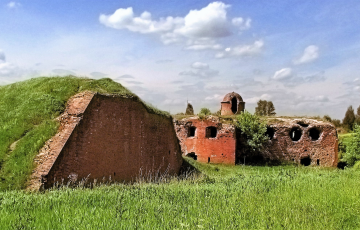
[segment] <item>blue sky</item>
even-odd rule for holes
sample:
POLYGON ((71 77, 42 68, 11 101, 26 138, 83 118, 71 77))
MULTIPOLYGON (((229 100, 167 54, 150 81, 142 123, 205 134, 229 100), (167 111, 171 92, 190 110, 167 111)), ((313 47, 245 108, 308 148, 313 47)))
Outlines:
POLYGON ((360 104, 360 1, 279 1, 257 0, 231 1, 192 1, 188 0, 158 1, 124 1, 54 0, 8 1, 0 0, 0 84, 6 84, 38 76, 73 75, 95 78, 108 77, 123 84, 144 99, 159 108, 173 113, 184 112, 188 99, 194 106, 196 112, 202 107, 208 107, 214 112, 220 108, 220 102, 226 93, 234 91, 239 93, 246 103, 246 109, 253 113, 258 99, 273 100, 278 115, 327 115, 341 119, 350 104, 356 109, 360 104))

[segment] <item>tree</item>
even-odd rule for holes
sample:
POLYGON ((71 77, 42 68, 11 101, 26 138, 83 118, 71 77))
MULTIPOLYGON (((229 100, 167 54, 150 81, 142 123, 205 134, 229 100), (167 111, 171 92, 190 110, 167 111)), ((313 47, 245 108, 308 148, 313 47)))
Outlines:
POLYGON ((349 142, 346 145, 346 151, 344 155, 342 161, 344 161, 348 164, 346 165, 352 166, 358 161, 360 161, 360 127, 359 125, 355 125, 354 128, 354 133, 351 138, 349 142))
POLYGON ((267 116, 274 116, 276 115, 275 108, 272 101, 268 101, 267 104, 267 116))
POLYGON ((345 114, 345 116, 343 120, 343 122, 342 122, 345 127, 346 128, 350 130, 352 129, 355 121, 355 117, 354 108, 353 110, 352 106, 349 106, 345 114))
POLYGON ((272 116, 276 115, 275 110, 275 108, 272 101, 260 100, 257 103, 257 107, 255 109, 255 114, 259 116, 272 116))
POLYGON ((253 115, 246 111, 236 117, 237 123, 236 121, 236 126, 240 129, 241 133, 242 136, 245 141, 245 146, 243 146, 246 153, 252 153, 259 152, 263 147, 264 143, 268 141, 269 139, 270 138, 266 135, 267 127, 265 121, 261 121, 259 117, 257 115, 253 115))
POLYGON ((360 105, 357 109, 356 120, 355 119, 356 124, 360 125, 360 105))
POLYGON ((211 113, 209 109, 207 108, 201 108, 200 113, 201 114, 206 115, 210 115, 211 113))
POLYGON ((194 115, 194 111, 193 106, 189 103, 188 102, 186 110, 185 115, 194 115))

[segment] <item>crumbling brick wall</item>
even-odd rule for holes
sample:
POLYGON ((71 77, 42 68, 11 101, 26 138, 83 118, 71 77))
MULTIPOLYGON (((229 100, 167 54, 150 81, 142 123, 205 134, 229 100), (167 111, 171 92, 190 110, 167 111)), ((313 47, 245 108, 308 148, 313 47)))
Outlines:
POLYGON ((270 135, 271 140, 265 145, 265 149, 262 153, 263 157, 268 160, 275 160, 285 162, 294 162, 299 164, 308 165, 332 166, 336 166, 338 161, 338 141, 336 128, 331 123, 309 119, 289 119, 277 118, 275 119, 269 119, 268 132, 270 135))
POLYGON ((187 118, 180 120, 174 120, 174 124, 177 135, 180 141, 181 149, 183 155, 192 157, 201 162, 208 163, 214 163, 235 164, 236 142, 235 128, 233 125, 221 123, 218 117, 209 116, 205 119, 200 119, 197 117, 187 118), (195 130, 190 130, 195 128, 195 130))
POLYGON ((52 186, 57 181, 65 181, 86 178, 90 180, 96 179, 100 182, 103 178, 118 181, 131 181, 141 176, 145 177, 157 174, 177 174, 181 168, 182 160, 180 146, 173 127, 171 118, 148 112, 144 105, 136 98, 125 98, 117 96, 113 96, 96 94, 92 96, 78 96, 71 99, 66 112, 62 117, 62 129, 59 134, 60 138, 55 135, 48 148, 48 159, 43 161, 37 169, 37 175, 41 174, 45 188, 52 186), (86 103, 81 102, 86 99, 86 103))

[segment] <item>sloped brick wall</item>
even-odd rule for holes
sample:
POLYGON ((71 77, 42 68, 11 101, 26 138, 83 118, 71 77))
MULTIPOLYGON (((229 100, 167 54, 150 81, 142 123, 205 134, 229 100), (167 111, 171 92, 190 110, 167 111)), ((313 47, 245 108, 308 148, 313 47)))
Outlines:
POLYGON ((82 113, 70 105, 66 111, 76 110, 72 114, 68 114, 62 122, 63 126, 69 125, 72 117, 78 117, 75 127, 66 130, 61 141, 65 143, 60 150, 52 150, 56 157, 44 164, 51 165, 47 170, 41 170, 45 189, 51 186, 57 181, 87 178, 91 180, 96 179, 101 182, 103 178, 118 181, 132 181, 139 177, 146 177, 157 174, 178 174, 182 163, 181 150, 170 118, 148 112, 142 103, 135 98, 125 98, 95 94, 82 113))

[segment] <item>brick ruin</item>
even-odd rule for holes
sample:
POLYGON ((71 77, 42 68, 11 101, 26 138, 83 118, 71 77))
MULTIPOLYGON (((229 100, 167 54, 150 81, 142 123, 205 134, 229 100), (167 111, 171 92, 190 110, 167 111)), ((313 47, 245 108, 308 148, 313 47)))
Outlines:
POLYGON ((74 96, 69 100, 65 112, 58 118, 60 122, 59 132, 47 142, 35 159, 37 166, 31 177, 30 188, 35 189, 52 187, 55 182, 65 182, 79 180, 85 178, 89 181, 96 181, 110 180, 122 182, 132 181, 140 177, 158 176, 164 174, 177 175, 182 164, 181 149, 173 127, 171 117, 153 113, 135 96, 124 97, 112 95, 103 95, 89 92, 85 92, 74 96))
POLYGON ((218 117, 213 116, 209 116, 205 119, 199 119, 199 117, 193 117, 188 119, 174 120, 175 129, 180 142, 181 148, 183 155, 191 157, 201 162, 212 163, 216 163, 235 164, 236 158, 236 137, 234 125, 221 123, 218 117))
POLYGON ((245 103, 240 95, 234 92, 226 94, 222 102, 221 103, 221 115, 230 115, 239 114, 244 111, 245 107, 245 103))
MULTIPOLYGON (((196 116, 179 120, 152 112, 135 96, 127 96, 105 95, 89 92, 84 92, 70 98, 65 111, 58 119, 60 123, 59 132, 52 138, 48 140, 35 159, 36 167, 31 177, 29 189, 49 188, 56 182, 76 181, 85 178, 89 181, 97 181, 110 180, 124 182, 133 181, 137 178, 167 174, 173 175, 178 174, 182 163, 182 155, 191 157, 201 162, 232 164, 256 161, 266 161, 293 162, 305 165, 336 166, 338 159, 338 141, 336 129, 331 123, 309 119, 296 119, 274 118, 268 119, 268 127, 267 134, 270 139, 264 146, 264 151, 255 155, 250 155, 242 150, 244 140, 240 132, 233 123, 233 117, 226 117, 208 116, 200 118, 196 116)), ((244 110, 245 103, 239 94, 233 92, 226 95, 221 103, 221 113, 226 115, 237 114, 244 110)))
MULTIPOLYGON (((201 119, 197 116, 178 120, 174 119, 174 124, 177 135, 180 141, 181 148, 183 156, 188 156, 205 163, 217 163, 234 164, 239 163, 282 162, 292 162, 304 165, 317 165, 331 167, 336 167, 338 159, 338 140, 336 128, 331 123, 312 119, 295 119, 276 118, 268 119, 268 123, 267 134, 270 140, 264 145, 264 150, 256 154, 248 154, 242 148, 244 141, 240 131, 233 123, 215 116, 208 116, 201 119)), ((221 114, 230 115, 229 108, 235 115, 244 109, 244 102, 239 94, 233 92, 226 95, 221 105, 221 114), (236 99, 237 107, 233 106, 236 99), (230 108, 237 108, 236 112, 230 108), (234 103, 230 103, 233 99, 234 103)))

